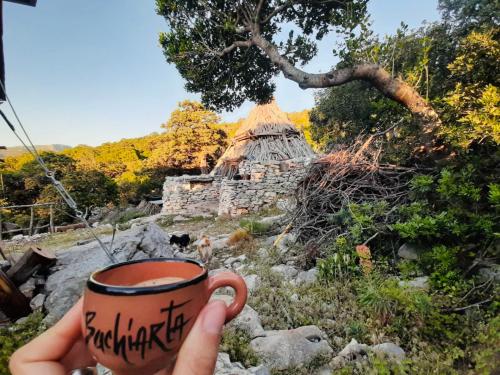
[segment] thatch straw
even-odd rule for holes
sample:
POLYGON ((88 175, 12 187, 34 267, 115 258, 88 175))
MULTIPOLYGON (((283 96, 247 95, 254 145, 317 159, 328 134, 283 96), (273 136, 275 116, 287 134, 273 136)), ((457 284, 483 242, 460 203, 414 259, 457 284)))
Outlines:
POLYGON ((247 159, 262 162, 277 161, 314 156, 314 153, 306 141, 301 131, 296 128, 289 119, 286 113, 282 112, 274 100, 267 104, 254 107, 237 132, 230 145, 226 151, 219 160, 211 174, 230 177, 234 174, 240 161, 247 159))

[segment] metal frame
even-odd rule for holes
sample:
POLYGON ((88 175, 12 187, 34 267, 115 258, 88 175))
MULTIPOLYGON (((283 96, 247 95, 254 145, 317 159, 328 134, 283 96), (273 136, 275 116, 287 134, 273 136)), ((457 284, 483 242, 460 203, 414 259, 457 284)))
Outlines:
POLYGON ((5 0, 5 1, 19 4, 24 5, 32 6, 35 7, 37 2, 37 0, 5 0))

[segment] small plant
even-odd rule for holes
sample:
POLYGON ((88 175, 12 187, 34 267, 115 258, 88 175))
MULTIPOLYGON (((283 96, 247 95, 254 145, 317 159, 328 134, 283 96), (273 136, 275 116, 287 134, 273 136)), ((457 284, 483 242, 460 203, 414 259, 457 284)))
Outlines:
POLYGON ((390 324, 396 318, 400 320, 399 325, 421 325, 432 308, 431 299, 425 292, 404 287, 399 286, 397 280, 393 279, 384 279, 375 274, 360 280, 357 287, 358 297, 360 305, 383 326, 390 324))
POLYGON ((345 277, 357 273, 357 267, 355 263, 356 257, 353 246, 348 241, 346 237, 341 236, 336 239, 331 249, 327 249, 328 256, 324 259, 318 260, 319 279, 327 283, 328 283, 337 278, 345 277))
POLYGON ((246 367, 256 366, 258 363, 258 359, 255 353, 250 346, 251 339, 246 333, 232 327, 224 328, 220 349, 220 351, 229 354, 230 358, 232 362, 239 362, 246 367))
POLYGON ((264 223, 256 220, 248 219, 242 219, 239 223, 240 227, 244 229, 253 235, 261 235, 269 232, 270 228, 271 228, 271 224, 264 223))
POLYGON ((246 230, 240 228, 233 232, 229 237, 227 242, 229 246, 233 246, 239 244, 243 242, 250 242, 253 238, 251 234, 246 230))
POLYGON ((167 227, 172 225, 174 222, 173 217, 175 216, 171 215, 164 215, 166 216, 161 216, 156 222, 157 224, 163 227, 167 227))

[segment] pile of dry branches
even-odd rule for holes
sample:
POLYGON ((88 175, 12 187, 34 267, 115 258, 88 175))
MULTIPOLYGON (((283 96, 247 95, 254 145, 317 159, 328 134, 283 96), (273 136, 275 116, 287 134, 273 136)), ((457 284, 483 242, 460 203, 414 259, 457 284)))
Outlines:
MULTIPOLYGON (((387 202, 389 208, 386 219, 388 225, 392 220, 396 206, 407 201, 409 188, 409 181, 414 174, 415 169, 379 163, 381 149, 376 149, 372 144, 373 136, 364 141, 358 139, 352 146, 335 151, 317 160, 312 164, 306 177, 299 186, 296 193, 297 206, 292 218, 291 226, 298 232, 300 241, 321 245, 335 237, 345 234, 346 227, 331 220, 332 216, 349 209, 351 204, 374 203, 382 200, 387 202)), ((376 237, 379 233, 375 233, 372 237, 376 237)), ((372 239, 368 238, 365 244, 372 239)))

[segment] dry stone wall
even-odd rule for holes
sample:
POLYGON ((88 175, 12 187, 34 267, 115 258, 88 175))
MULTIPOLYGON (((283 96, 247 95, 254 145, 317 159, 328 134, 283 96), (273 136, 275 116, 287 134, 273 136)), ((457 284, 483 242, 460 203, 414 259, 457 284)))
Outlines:
POLYGON ((240 174, 243 176, 249 176, 250 180, 223 180, 221 185, 218 214, 225 215, 236 216, 256 211, 273 206, 279 198, 292 195, 298 183, 305 175, 307 166, 312 159, 294 159, 286 161, 274 161, 266 163, 259 163, 247 161, 240 164, 240 174))
POLYGON ((240 163, 239 174, 244 179, 236 180, 222 179, 216 176, 205 175, 195 176, 167 177, 164 185, 163 202, 163 213, 170 214, 181 214, 214 213, 221 215, 237 216, 273 206, 279 198, 286 197, 292 195, 299 181, 305 176, 307 165, 314 159, 293 159, 285 161, 271 161, 266 163, 250 161, 240 163))
POLYGON ((178 214, 217 213, 219 202, 219 194, 221 182, 220 178, 207 175, 191 176, 167 177, 163 187, 163 204, 162 213, 169 214, 178 214))

